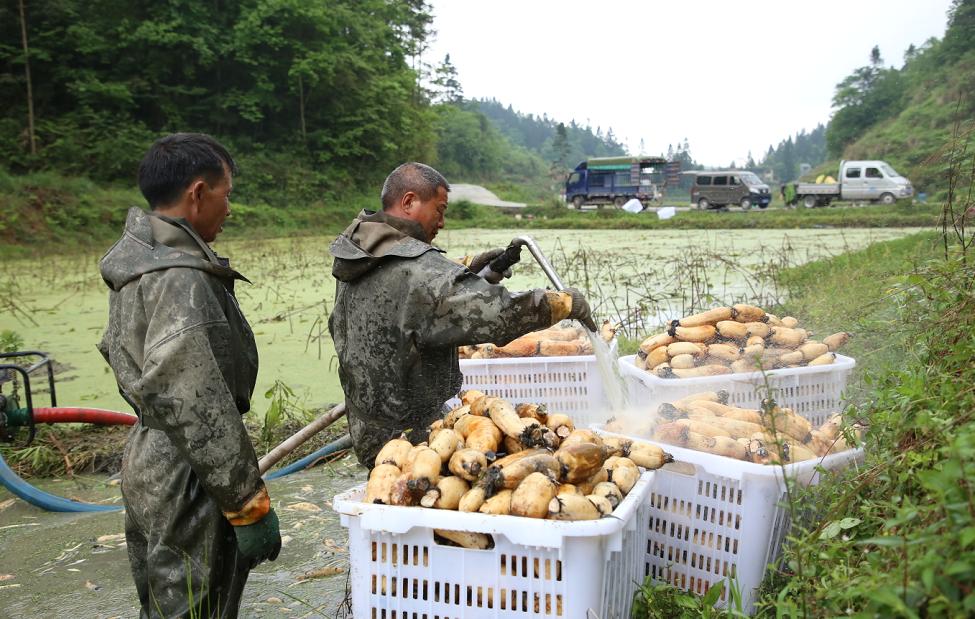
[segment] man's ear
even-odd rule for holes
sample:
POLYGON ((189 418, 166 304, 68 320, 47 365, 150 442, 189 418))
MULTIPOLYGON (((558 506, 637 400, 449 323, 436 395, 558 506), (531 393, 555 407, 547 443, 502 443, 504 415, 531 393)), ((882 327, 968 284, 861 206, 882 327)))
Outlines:
POLYGON ((202 178, 198 178, 190 184, 187 190, 187 193, 190 210, 194 216, 199 212, 206 188, 206 186, 202 178))
POLYGON ((410 212, 415 202, 418 198, 417 193, 410 191, 406 191, 401 200, 401 206, 404 212, 410 212))

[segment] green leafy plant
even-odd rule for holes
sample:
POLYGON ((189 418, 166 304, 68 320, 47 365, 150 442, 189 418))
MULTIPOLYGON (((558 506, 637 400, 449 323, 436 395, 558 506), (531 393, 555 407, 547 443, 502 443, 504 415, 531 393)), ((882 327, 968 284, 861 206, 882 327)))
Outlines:
POLYGON ((17 333, 11 330, 2 330, 0 333, 0 353, 7 353, 24 349, 24 342, 21 336, 17 333))
POLYGON ((742 610, 742 599, 733 579, 730 579, 729 604, 724 608, 715 608, 715 604, 720 600, 725 589, 729 584, 726 580, 715 582, 702 597, 665 583, 654 582, 648 577, 646 581, 635 593, 631 615, 632 619, 684 619, 701 618, 710 619, 748 617, 742 610))
POLYGON ((886 366, 865 379, 870 396, 845 414, 868 423, 864 466, 835 476, 815 487, 797 490, 788 503, 794 524, 780 562, 771 569, 759 610, 763 616, 788 617, 854 616, 957 617, 975 615, 975 494, 971 475, 975 468, 975 394, 975 266, 971 261, 972 229, 965 227, 975 186, 966 135, 963 147, 954 142, 948 156, 949 196, 945 204, 941 257, 929 243, 927 261, 900 265, 903 274, 888 285, 881 304, 894 309, 886 320, 873 323, 880 332, 899 333, 895 363, 886 366), (966 165, 957 165, 957 156, 965 157, 966 165))
POLYGON ((304 407, 302 401, 295 393, 293 389, 280 380, 276 380, 270 388, 264 394, 265 399, 269 400, 269 404, 260 427, 258 441, 265 451, 273 447, 282 436, 297 425, 305 425, 314 415, 304 407))

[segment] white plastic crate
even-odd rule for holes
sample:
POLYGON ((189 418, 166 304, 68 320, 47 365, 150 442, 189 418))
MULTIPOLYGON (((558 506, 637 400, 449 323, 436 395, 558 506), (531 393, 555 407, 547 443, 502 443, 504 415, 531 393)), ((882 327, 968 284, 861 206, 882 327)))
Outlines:
MULTIPOLYGON (((631 437, 657 444, 674 456, 675 462, 655 471, 650 491, 644 575, 703 596, 714 583, 725 580, 725 589, 718 605, 729 603, 732 581, 741 594, 745 612, 751 613, 767 566, 778 558, 789 524, 788 511, 784 505, 786 487, 782 466, 757 464, 678 447, 640 437, 631 437)), ((838 470, 863 461, 863 449, 855 449, 828 455, 822 458, 789 464, 784 467, 785 475, 804 486, 819 483, 819 469, 838 470)))
MULTIPOLYGON (((759 409, 765 390, 765 378, 761 372, 739 373, 697 378, 661 378, 635 367, 635 354, 619 358, 620 371, 627 385, 631 406, 654 411, 661 403, 672 402, 694 393, 724 389, 729 392, 729 404, 745 408, 759 409)), ((810 421, 816 427, 843 408, 842 395, 855 364, 855 359, 837 354, 833 364, 820 366, 774 369, 766 372, 776 403, 790 408, 810 421)))
POLYGON ((554 617, 605 619, 628 619, 633 595, 644 579, 649 490, 655 473, 646 471, 610 517, 592 521, 567 522, 363 503, 365 484, 334 497, 333 508, 341 514, 341 524, 348 528, 353 616, 357 619, 442 619, 554 617), (434 539, 433 529, 479 532, 493 535, 494 548, 486 550, 472 550, 438 544, 434 539))
MULTIPOLYGON (((460 359, 460 369, 464 377, 462 390, 475 389, 507 400, 513 404, 528 402, 546 405, 550 412, 564 413, 570 416, 578 427, 596 423, 605 423, 612 415, 595 355, 578 356, 487 359, 460 359)), ((610 349, 612 356, 616 355, 615 340, 610 349)))

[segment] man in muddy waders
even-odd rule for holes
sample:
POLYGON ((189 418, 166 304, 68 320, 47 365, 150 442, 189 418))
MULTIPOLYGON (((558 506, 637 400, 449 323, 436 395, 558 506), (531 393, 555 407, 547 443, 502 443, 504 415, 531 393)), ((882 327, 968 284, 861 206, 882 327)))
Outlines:
POLYGON ((588 302, 576 289, 558 292, 541 289, 515 293, 475 275, 503 251, 495 250, 456 262, 448 259, 431 243, 443 225, 448 203, 449 184, 439 172, 424 164, 412 162, 399 166, 387 177, 381 193, 382 211, 363 210, 346 230, 330 245, 337 287, 335 305, 328 324, 338 354, 340 379, 345 395, 349 427, 358 461, 370 469, 379 450, 388 440, 405 432, 413 444, 426 440, 425 427, 443 415, 444 403, 458 392, 462 384, 457 346, 491 342, 501 346, 524 334, 550 326, 566 318, 578 319, 595 331, 588 302))
POLYGON ((149 150, 139 166, 139 186, 152 211, 130 208, 122 237, 100 261, 100 271, 109 291, 109 322, 99 348, 114 371, 121 394, 135 409, 139 419, 128 437, 121 468, 128 556, 141 605, 141 617, 236 618, 248 572, 264 560, 275 560, 281 545, 278 520, 258 470, 257 458, 241 418, 249 409, 258 366, 254 337, 234 298, 234 282, 244 278, 210 248, 229 212, 229 201, 236 165, 224 147, 207 135, 183 133, 160 138, 149 150))

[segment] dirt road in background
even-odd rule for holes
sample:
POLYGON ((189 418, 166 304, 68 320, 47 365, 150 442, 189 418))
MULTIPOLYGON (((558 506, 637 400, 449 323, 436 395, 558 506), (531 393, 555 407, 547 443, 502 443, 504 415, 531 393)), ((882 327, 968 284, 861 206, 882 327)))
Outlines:
POLYGON ((449 201, 454 202, 465 200, 477 204, 510 208, 524 208, 526 204, 501 200, 492 192, 483 187, 470 184, 451 184, 451 189, 449 195, 449 201))

